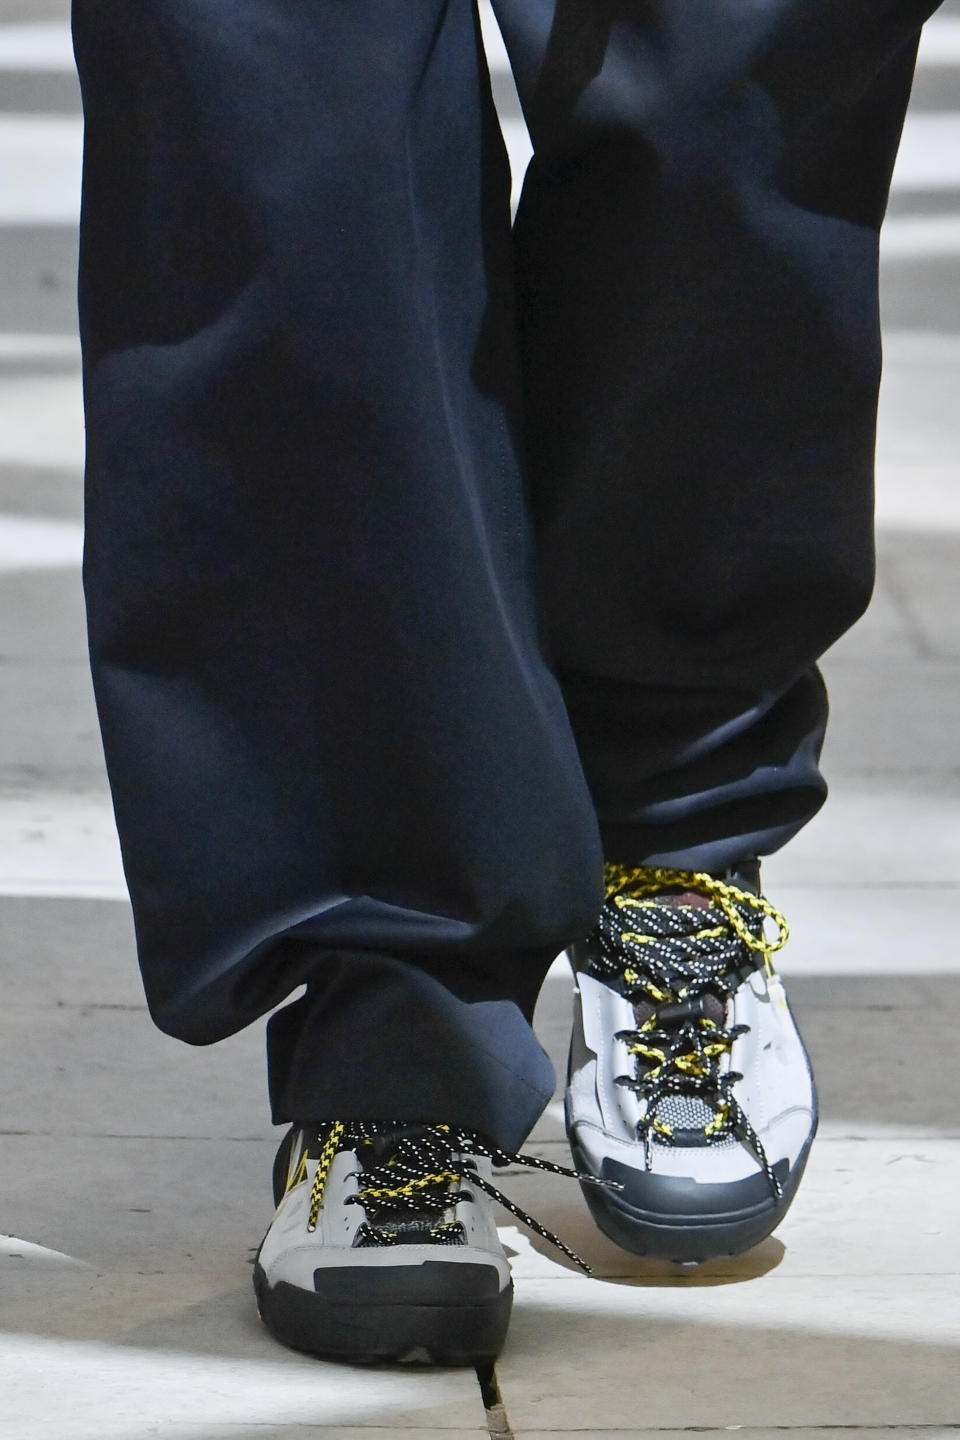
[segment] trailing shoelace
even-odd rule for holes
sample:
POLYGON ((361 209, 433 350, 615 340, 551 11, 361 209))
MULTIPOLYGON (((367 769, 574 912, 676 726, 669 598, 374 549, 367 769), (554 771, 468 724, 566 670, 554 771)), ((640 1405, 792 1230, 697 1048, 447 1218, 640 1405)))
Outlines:
MULTIPOLYGON (((308 1230, 316 1230, 332 1162, 339 1151, 356 1151, 361 1168, 356 1173, 358 1191, 344 1202, 362 1205, 366 1218, 357 1231, 357 1245, 393 1246, 412 1236, 426 1237, 437 1244, 460 1244, 466 1236, 460 1220, 442 1220, 443 1213, 473 1198, 469 1187, 476 1187, 505 1207, 512 1215, 589 1274, 588 1265, 558 1237, 517 1206, 471 1164, 471 1157, 486 1157, 498 1168, 516 1164, 620 1190, 622 1186, 591 1177, 534 1157, 508 1153, 483 1141, 478 1135, 452 1126, 405 1125, 399 1122, 331 1122, 318 1130, 321 1147, 310 1197, 308 1230)), ((306 1149, 286 1188, 290 1189, 306 1177, 306 1149)))
POLYGON ((652 1142, 677 1143, 677 1127, 660 1117, 682 1097, 693 1097, 712 1111, 712 1118, 700 1128, 704 1143, 715 1144, 734 1137, 750 1146, 777 1199, 783 1192, 760 1140, 732 1091, 743 1074, 722 1066, 736 1039, 750 1027, 726 1024, 727 1000, 751 972, 763 967, 773 975, 771 957, 785 945, 789 932, 783 916, 762 897, 706 874, 663 868, 632 869, 611 865, 606 868, 606 901, 595 933, 589 969, 601 980, 615 980, 635 1009, 638 1028, 618 1033, 636 1063, 636 1076, 618 1076, 617 1083, 633 1091, 646 1106, 636 1129, 651 1162, 652 1142), (777 929, 776 937, 768 940, 763 925, 769 919, 777 929))

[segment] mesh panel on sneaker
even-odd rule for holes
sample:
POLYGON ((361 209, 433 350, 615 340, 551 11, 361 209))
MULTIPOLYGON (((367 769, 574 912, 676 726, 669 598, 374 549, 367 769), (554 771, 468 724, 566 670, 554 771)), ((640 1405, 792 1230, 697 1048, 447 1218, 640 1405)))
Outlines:
POLYGON ((658 1109, 658 1116, 667 1125, 683 1130, 704 1129, 714 1118, 715 1112, 699 1097, 692 1095, 677 1095, 669 1097, 662 1101, 658 1109))

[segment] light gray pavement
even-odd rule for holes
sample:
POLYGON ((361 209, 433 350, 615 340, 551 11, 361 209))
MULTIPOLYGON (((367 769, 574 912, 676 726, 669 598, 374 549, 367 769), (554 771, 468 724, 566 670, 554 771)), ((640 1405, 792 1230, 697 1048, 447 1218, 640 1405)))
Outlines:
MULTIPOLYGON (((825 662, 835 713, 824 760, 834 793, 823 815, 766 868, 766 887, 793 923, 784 966, 820 1081, 825 1119, 802 1192, 780 1233, 748 1256, 690 1273, 633 1260, 593 1230, 575 1185, 533 1173, 508 1177, 510 1193, 587 1256, 598 1278, 586 1280, 503 1218, 516 1256, 517 1310, 498 1375, 503 1405, 487 1413, 471 1373, 349 1370, 281 1351, 259 1327, 252 1305, 248 1260, 268 1218, 273 1135, 264 1104, 262 1026, 208 1052, 182 1048, 150 1027, 139 988, 85 660, 79 579, 82 432, 73 294, 80 125, 61 0, 0 0, 0 953, 5 995, 0 1026, 0 1433, 4 1440, 160 1440, 478 1434, 509 1424, 517 1437, 677 1435, 743 1430, 751 1436, 955 1436, 960 1428, 960 1061, 960 968, 956 916, 960 890, 960 2, 947 5, 928 34, 885 241, 886 364, 878 484, 880 579, 872 610, 825 662)), ((562 1071, 568 1026, 569 982, 558 965, 545 988, 537 1024, 562 1071)), ((525 141, 501 61, 496 82, 518 168, 525 141)), ((533 1137, 540 1153, 563 1157, 562 1122, 555 1102, 533 1137)))

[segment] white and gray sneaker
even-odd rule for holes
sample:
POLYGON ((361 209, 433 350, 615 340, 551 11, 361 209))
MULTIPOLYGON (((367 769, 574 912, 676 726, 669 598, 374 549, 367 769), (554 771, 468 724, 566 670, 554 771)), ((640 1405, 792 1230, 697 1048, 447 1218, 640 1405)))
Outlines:
POLYGON ((396 1360, 475 1365, 493 1361, 503 1346, 511 1311, 512 1285, 509 1264, 496 1232, 494 1199, 574 1259, 572 1253, 491 1184, 491 1166, 519 1163, 568 1174, 562 1167, 500 1151, 469 1132, 442 1125, 406 1125, 396 1122, 332 1122, 292 1128, 279 1150, 274 1170, 275 1215, 255 1259, 254 1284, 262 1320, 281 1343, 324 1357, 359 1362, 396 1360))
POLYGON ((756 862, 725 878, 676 870, 606 866, 606 901, 597 928, 570 952, 577 985, 566 1097, 567 1131, 576 1167, 606 1184, 582 1187, 597 1226, 622 1248, 638 1254, 690 1263, 741 1252, 764 1240, 782 1220, 796 1192, 817 1126, 817 1103, 811 1067, 771 959, 788 938, 784 918, 761 896, 756 862), (778 933, 768 939, 768 922, 778 933))

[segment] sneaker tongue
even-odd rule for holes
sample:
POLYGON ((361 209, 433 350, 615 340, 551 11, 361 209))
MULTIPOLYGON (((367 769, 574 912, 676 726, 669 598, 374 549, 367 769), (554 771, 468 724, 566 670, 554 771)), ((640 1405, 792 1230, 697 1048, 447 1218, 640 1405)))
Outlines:
POLYGON ((708 992, 702 996, 702 1011, 703 1017, 718 1025, 722 1025, 726 1018, 726 1002, 713 992, 708 992))
POLYGON ((655 1007, 649 1000, 641 998, 633 1002, 633 1007, 637 1025, 640 1028, 650 1017, 654 1013, 655 1007))
POLYGON ((422 1125, 410 1125, 390 1128, 378 1133, 369 1133, 363 1141, 364 1160, 370 1159, 375 1166, 386 1164, 395 1154, 401 1142, 408 1139, 417 1139, 424 1135, 429 1127, 422 1125))
POLYGON ((424 1212, 409 1214, 401 1218, 394 1212, 384 1212, 377 1223, 387 1226, 396 1239, 396 1243, 405 1244, 421 1243, 431 1238, 431 1230, 445 1217, 435 1212, 424 1212))
MULTIPOLYGON (((417 1141, 432 1130, 432 1126, 412 1124, 386 1127, 365 1137, 359 1153, 364 1169, 376 1169, 381 1175, 388 1176, 393 1172, 388 1167, 404 1141, 417 1141)), ((443 1216, 443 1212, 428 1208, 421 1210, 392 1205, 387 1201, 383 1205, 370 1208, 367 1213, 373 1223, 385 1226, 396 1236, 399 1243, 413 1243, 424 1239, 443 1216)), ((448 1168, 439 1158, 430 1168, 448 1168)))
POLYGON ((658 903, 674 906, 686 906, 697 909, 709 909, 712 905, 710 898, 697 892, 687 891, 667 893, 658 896, 658 903))
MULTIPOLYGON (((711 990, 702 994, 699 1000, 699 1012, 701 1016, 719 1026, 726 1021, 726 1002, 711 990)), ((658 1008, 662 1010, 668 1007, 658 1007, 647 999, 642 998, 635 1001, 633 1007, 638 1027, 643 1025, 655 1012, 658 1008)))

